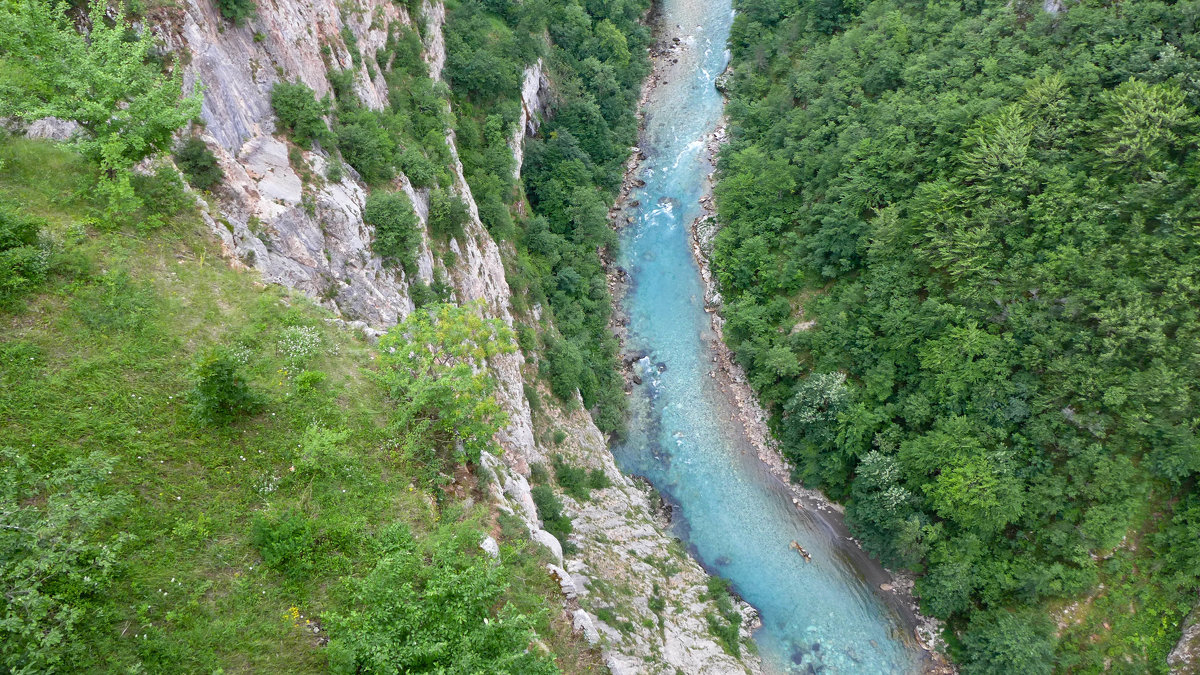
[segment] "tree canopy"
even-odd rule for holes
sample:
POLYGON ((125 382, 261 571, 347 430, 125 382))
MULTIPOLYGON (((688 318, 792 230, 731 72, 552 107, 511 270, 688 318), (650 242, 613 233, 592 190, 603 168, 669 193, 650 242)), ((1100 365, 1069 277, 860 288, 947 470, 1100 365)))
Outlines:
MULTIPOLYGON (((721 154, 716 194, 721 223, 712 263, 727 302, 727 338, 767 405, 798 479, 849 500, 847 514, 870 552, 921 573, 916 586, 924 609, 963 631, 966 669, 981 672, 1015 641, 1033 643, 1007 614, 1089 592, 1101 582, 1170 625, 1186 613, 1200 569, 1146 560, 1139 579, 1123 539, 1170 516, 1173 501, 1193 492, 1200 467, 1197 294, 1200 289, 1200 151, 1198 5, 1194 2, 1070 3, 1054 14, 1034 2, 939 3, 742 0, 732 33, 731 142, 721 154)), ((1117 622, 1116 646, 1092 646, 1070 632, 1052 655, 1059 667, 1087 669, 1110 647, 1143 668, 1162 669, 1171 632, 1117 622)))

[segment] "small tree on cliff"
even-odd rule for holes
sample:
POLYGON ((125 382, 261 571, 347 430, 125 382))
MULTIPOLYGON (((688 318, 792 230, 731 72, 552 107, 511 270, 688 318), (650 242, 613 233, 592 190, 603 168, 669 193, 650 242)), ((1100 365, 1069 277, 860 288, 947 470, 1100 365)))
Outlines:
POLYGON ((78 32, 63 10, 67 5, 44 0, 17 0, 0 6, 0 63, 0 117, 13 117, 28 121, 51 117, 77 122, 84 133, 77 143, 83 155, 98 163, 104 173, 99 188, 113 212, 131 212, 140 205, 130 182, 130 168, 147 156, 170 149, 172 133, 200 112, 201 93, 182 98, 180 74, 166 75, 153 57, 154 36, 148 29, 136 34, 126 21, 124 5, 119 2, 111 12, 105 0, 91 0, 85 33, 78 32))
POLYGON ((392 418, 396 429, 406 438, 409 449, 435 473, 441 462, 439 450, 452 452, 455 460, 479 462, 481 451, 492 447, 492 436, 507 423, 506 416, 493 395, 497 383, 485 366, 485 359, 515 350, 512 332, 501 320, 483 318, 479 303, 460 306, 440 304, 417 309, 379 341, 383 367, 378 377, 398 406, 392 418))

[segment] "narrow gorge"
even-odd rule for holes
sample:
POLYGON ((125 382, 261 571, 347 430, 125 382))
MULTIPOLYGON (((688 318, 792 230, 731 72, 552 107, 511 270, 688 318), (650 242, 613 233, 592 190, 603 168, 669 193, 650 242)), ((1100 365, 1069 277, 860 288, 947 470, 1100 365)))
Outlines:
POLYGON ((710 572, 729 580, 734 590, 760 613, 761 625, 754 636, 768 672, 921 672, 921 663, 910 608, 889 592, 893 579, 858 548, 841 522, 839 509, 816 493, 795 492, 760 459, 759 452, 774 452, 755 445, 747 427, 762 421, 740 372, 720 363, 721 346, 708 313, 714 311, 692 255, 692 224, 700 215, 712 164, 710 141, 722 117, 723 100, 713 84, 729 62, 725 46, 733 13, 728 4, 682 0, 665 0, 659 10, 661 52, 643 100, 644 125, 635 182, 624 207, 620 267, 628 276, 621 303, 629 318, 626 346, 635 379, 629 437, 613 449, 620 467, 627 472, 647 477, 672 505, 673 528, 710 572))
POLYGON ((0 0, 0 672, 363 673, 692 675, 1200 673, 1200 309, 1200 0, 915 3, 883 0, 0 0))
MULTIPOLYGON (((422 2, 415 18, 396 3, 368 0, 354 6, 320 2, 282 3, 271 13, 262 12, 262 32, 223 25, 214 8, 201 0, 189 5, 181 23, 170 29, 171 42, 191 55, 184 80, 205 83, 202 137, 216 148, 230 188, 207 219, 233 265, 256 268, 266 282, 283 284, 318 298, 345 318, 347 326, 376 336, 414 310, 409 290, 412 280, 385 266, 371 248, 372 233, 362 214, 367 189, 351 176, 322 184, 303 182, 276 130, 269 94, 275 82, 295 80, 308 84, 319 97, 330 93, 329 71, 356 62, 345 39, 348 30, 362 56, 384 46, 394 23, 405 27, 424 21, 424 58, 437 81, 446 61, 443 28, 447 12, 441 3, 422 2)), ((499 386, 497 398, 510 420, 497 438, 504 450, 500 462, 484 455, 485 466, 498 477, 491 487, 499 508, 523 518, 533 539, 551 548, 575 629, 591 643, 605 645, 606 664, 614 673, 756 671, 754 656, 730 656, 710 632, 707 617, 716 613, 703 570, 677 546, 660 524, 648 492, 617 470, 603 435, 586 412, 556 409, 551 392, 529 375, 537 371, 516 352, 489 360, 499 386), (562 497, 573 520, 575 552, 565 554, 557 539, 543 529, 530 492, 530 465, 548 465, 557 453, 580 465, 605 472, 613 483, 587 503, 562 497), (566 432, 566 440, 551 448, 537 439, 526 394, 531 384, 543 402, 542 411, 551 426, 566 432), (596 617, 598 613, 623 626, 621 630, 596 617)), ((446 266, 427 233, 423 238, 415 281, 430 284, 437 273, 446 274, 458 302, 483 301, 486 313, 513 325, 512 304, 500 248, 480 222, 478 208, 458 162, 453 183, 471 212, 464 237, 448 241, 458 263, 446 266)), ((536 134, 553 86, 539 62, 524 70, 520 116, 511 144, 519 178, 526 134, 536 134)), ((355 95, 371 108, 387 106, 387 88, 379 75, 372 79, 361 75, 355 78, 355 95)), ((398 186, 409 196, 422 223, 428 218, 429 191, 417 189, 401 174, 398 186)), ((320 152, 304 152, 304 168, 324 176, 328 159, 320 152)), ((736 641, 749 641, 749 628, 735 628, 736 641)), ((454 133, 445 140, 456 158, 454 133)))

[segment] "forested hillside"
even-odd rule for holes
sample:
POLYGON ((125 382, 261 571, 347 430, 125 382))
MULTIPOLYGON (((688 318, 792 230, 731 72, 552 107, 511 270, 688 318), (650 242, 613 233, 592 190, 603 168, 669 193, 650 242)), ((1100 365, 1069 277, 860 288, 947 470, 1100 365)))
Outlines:
POLYGON ((796 478, 847 502, 847 516, 865 547, 888 564, 914 570, 923 611, 948 620, 951 646, 966 672, 1162 672, 1200 582, 1200 407, 1200 77, 1200 4, 1193 2, 1074 3, 740 0, 732 39, 731 142, 721 155, 716 193, 722 226, 713 262, 726 301, 727 338, 763 398, 796 478))
POLYGON ((515 240, 517 256, 508 262, 508 277, 520 312, 537 306, 546 310, 554 329, 543 332, 540 348, 545 357, 543 371, 557 397, 573 403, 577 389, 602 430, 615 431, 622 427, 625 399, 616 365, 617 341, 607 327, 613 307, 598 249, 614 249, 617 242, 607 220, 608 207, 616 197, 628 148, 636 142, 635 106, 641 80, 648 71, 649 30, 640 22, 649 5, 648 0, 623 0, 601 3, 567 3, 501 0, 492 2, 470 1, 457 4, 448 15, 448 78, 454 90, 457 126, 467 178, 480 204, 481 217, 494 237, 515 240), (528 140, 522 171, 524 193, 533 211, 515 227, 507 206, 515 198, 507 136, 520 107, 520 70, 541 54, 554 81, 554 101, 538 137, 528 140))

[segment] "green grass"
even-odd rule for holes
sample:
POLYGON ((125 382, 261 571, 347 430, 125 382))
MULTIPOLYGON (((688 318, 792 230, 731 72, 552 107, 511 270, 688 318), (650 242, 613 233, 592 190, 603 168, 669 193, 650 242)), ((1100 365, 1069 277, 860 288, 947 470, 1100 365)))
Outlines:
MULTIPOLYGON (((260 283, 254 274, 234 272, 223 262, 196 212, 181 213, 153 232, 103 227, 89 193, 96 173, 73 153, 39 142, 0 138, 0 193, 47 222, 57 249, 52 277, 15 312, 0 313, 0 439, 45 474, 97 450, 117 459, 104 490, 132 495, 131 506, 102 529, 130 533, 113 586, 84 600, 71 670, 112 672, 140 668, 152 672, 302 672, 325 670, 324 632, 312 632, 322 613, 339 608, 343 578, 365 574, 378 562, 370 543, 375 532, 389 523, 406 522, 420 537, 448 519, 500 533, 473 476, 463 471, 446 508, 439 508, 387 427, 389 403, 369 374, 377 357, 365 339, 327 324, 328 314, 307 299, 260 283), (264 403, 259 412, 222 427, 197 423, 189 404, 193 367, 199 355, 217 346, 231 355, 264 403), (265 567, 251 537, 255 517, 278 518, 293 511, 310 522, 309 567, 298 577, 265 567), (339 434, 318 471, 305 464, 304 434, 315 427, 339 434), (460 509, 453 501, 469 496, 477 506, 460 509)), ((514 580, 505 598, 527 613, 538 614, 556 588, 539 566, 538 549, 516 537, 503 539, 503 562, 514 580)), ((558 615, 541 612, 537 629, 568 670, 597 660, 595 653, 578 647, 558 615)))

